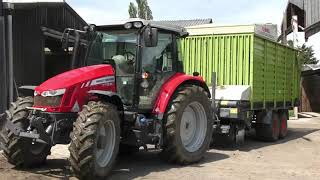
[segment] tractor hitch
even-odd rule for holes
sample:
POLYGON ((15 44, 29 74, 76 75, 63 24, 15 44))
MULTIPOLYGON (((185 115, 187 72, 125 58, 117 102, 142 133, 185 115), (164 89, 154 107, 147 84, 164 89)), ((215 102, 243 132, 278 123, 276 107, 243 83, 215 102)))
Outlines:
MULTIPOLYGON (((0 115, 0 133, 1 133, 7 129, 11 131, 15 136, 25 138, 34 140, 36 142, 46 144, 50 143, 50 139, 49 137, 45 137, 42 135, 37 133, 31 132, 26 132, 18 126, 13 123, 10 121, 8 121, 5 114, 1 114, 3 115, 0 115)), ((6 148, 4 144, 5 144, 5 140, 2 137, 2 133, 0 136, 0 149, 1 149, 5 150, 6 148)))

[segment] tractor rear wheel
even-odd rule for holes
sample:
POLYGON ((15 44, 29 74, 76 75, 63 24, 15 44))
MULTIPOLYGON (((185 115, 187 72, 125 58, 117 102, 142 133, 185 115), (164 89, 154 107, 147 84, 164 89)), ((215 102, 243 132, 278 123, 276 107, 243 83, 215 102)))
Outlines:
POLYGON ((175 96, 169 104, 168 109, 164 117, 166 124, 165 123, 164 146, 161 154, 162 158, 171 163, 176 163, 184 165, 196 162, 200 160, 208 149, 211 141, 213 128, 212 117, 212 112, 208 95, 203 88, 196 86, 187 86, 179 89, 175 96))
POLYGON ((117 109, 114 105, 108 103, 98 102, 89 102, 88 105, 83 106, 83 110, 79 114, 78 118, 74 124, 73 131, 70 136, 71 139, 71 143, 69 147, 70 155, 70 159, 71 166, 76 176, 81 179, 93 179, 106 177, 112 169, 118 153, 120 138, 120 121, 117 109))
POLYGON ((270 122, 269 124, 263 123, 257 123, 255 127, 256 134, 257 138, 263 141, 267 141, 272 142, 276 141, 279 139, 280 127, 279 115, 278 114, 276 111, 272 111, 272 115, 269 117, 268 116, 266 113, 262 112, 258 114, 258 118, 268 118, 270 118, 266 121, 270 122))
MULTIPOLYGON (((10 163, 18 167, 28 167, 35 166, 41 164, 45 162, 46 158, 50 153, 50 145, 33 142, 31 140, 15 136, 9 129, 4 128, 0 134, 5 143, 7 150, 4 151, 4 154, 10 163)), ((29 110, 26 109, 33 106, 33 97, 25 97, 23 98, 19 98, 16 102, 12 103, 8 111, 6 110, 7 120, 12 122, 23 130, 27 130, 30 122, 28 118, 29 114, 29 110)))

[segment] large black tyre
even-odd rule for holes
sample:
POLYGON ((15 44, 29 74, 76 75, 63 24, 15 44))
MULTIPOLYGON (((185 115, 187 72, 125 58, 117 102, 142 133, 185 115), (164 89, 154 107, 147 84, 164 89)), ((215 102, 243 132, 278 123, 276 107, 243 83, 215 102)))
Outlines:
POLYGON ((208 94, 202 87, 194 86, 185 86, 179 89, 171 100, 164 116, 165 123, 164 134, 164 145, 160 154, 163 159, 169 162, 184 165, 196 162, 202 159, 205 153, 209 148, 212 136, 213 124, 212 119, 212 112, 208 94), (193 128, 197 129, 193 135, 189 137, 188 131, 192 130, 193 128), (199 115, 192 116, 191 110, 192 112, 199 115), (193 105, 195 105, 193 110, 189 109, 193 105), (197 136, 195 135, 200 133, 198 141, 197 136), (184 116, 186 112, 189 116, 184 116), (186 123, 186 121, 190 121, 190 124, 186 123), (192 141, 195 142, 193 147, 192 141), (187 118, 191 116, 195 118, 187 118), (197 104, 198 108, 195 108, 197 104), (190 146, 188 143, 190 140, 190 146), (194 121, 196 124, 193 123, 193 119, 194 121))
POLYGON ((278 140, 279 139, 280 127, 279 115, 278 114, 276 111, 272 111, 272 115, 269 117, 268 116, 267 114, 263 112, 259 113, 257 118, 260 119, 266 118, 272 118, 269 120, 265 120, 270 122, 269 124, 265 123, 257 123, 255 127, 256 135, 259 140, 263 141, 274 142, 278 140))
MULTIPOLYGON (((51 148, 49 145, 37 143, 32 143, 32 141, 28 139, 15 136, 10 130, 5 128, 0 134, 3 139, 4 139, 7 150, 3 152, 5 156, 8 160, 8 162, 18 167, 30 167, 34 166, 39 165, 45 162, 46 158, 50 153, 51 148)), ((25 98, 20 98, 15 102, 11 104, 9 110, 6 110, 7 120, 12 122, 19 127, 25 131, 28 127, 30 122, 28 118, 29 112, 25 107, 33 107, 33 97, 23 97, 25 98)))
POLYGON ((73 127, 73 131, 70 136, 71 142, 69 147, 70 155, 70 161, 72 169, 76 176, 81 179, 90 179, 105 178, 113 168, 119 150, 120 134, 120 121, 117 109, 114 105, 108 103, 98 102, 89 102, 88 105, 83 106, 83 109, 80 113, 73 127))

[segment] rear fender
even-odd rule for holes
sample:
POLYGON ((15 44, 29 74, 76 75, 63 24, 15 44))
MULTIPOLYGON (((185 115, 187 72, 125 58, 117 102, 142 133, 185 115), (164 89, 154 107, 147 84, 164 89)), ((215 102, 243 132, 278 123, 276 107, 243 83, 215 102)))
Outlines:
POLYGON ((159 119, 162 119, 163 115, 164 114, 171 99, 174 95, 174 94, 179 87, 189 84, 192 85, 196 85, 201 87, 205 89, 210 99, 211 95, 208 87, 202 77, 198 76, 194 76, 188 75, 181 73, 176 73, 173 77, 168 80, 162 87, 160 91, 157 99, 153 109, 153 113, 157 115, 159 119))

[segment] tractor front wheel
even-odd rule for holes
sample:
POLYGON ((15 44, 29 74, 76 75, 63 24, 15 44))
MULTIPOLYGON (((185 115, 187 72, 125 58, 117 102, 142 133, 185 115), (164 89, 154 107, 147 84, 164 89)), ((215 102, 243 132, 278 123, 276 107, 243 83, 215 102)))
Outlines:
MULTIPOLYGON (((15 136, 9 129, 4 128, 0 134, 6 146, 6 150, 4 152, 5 157, 7 158, 10 163, 18 167, 28 167, 35 166, 41 164, 45 162, 46 158, 50 153, 51 146, 50 145, 38 143, 31 140, 15 136)), ((8 111, 6 111, 7 121, 11 121, 14 124, 21 128, 21 129, 26 131, 31 121, 28 119, 29 113, 28 107, 33 107, 33 97, 25 97, 23 98, 19 98, 16 102, 12 103, 8 111)))
POLYGON ((162 158, 171 163, 176 163, 184 165, 196 162, 200 160, 208 149, 212 138, 212 129, 213 125, 212 120, 212 112, 208 95, 203 88, 196 86, 187 86, 180 89, 170 103, 167 111, 164 117, 166 122, 165 127, 165 133, 164 146, 161 154, 162 158))
POLYGON ((70 160, 71 166, 76 176, 81 179, 103 178, 107 176, 111 170, 118 154, 120 138, 120 121, 117 109, 114 105, 108 103, 98 102, 89 102, 89 104, 84 106, 82 112, 80 112, 78 118, 74 124, 73 131, 71 134, 71 143, 69 147, 70 155, 70 160))

